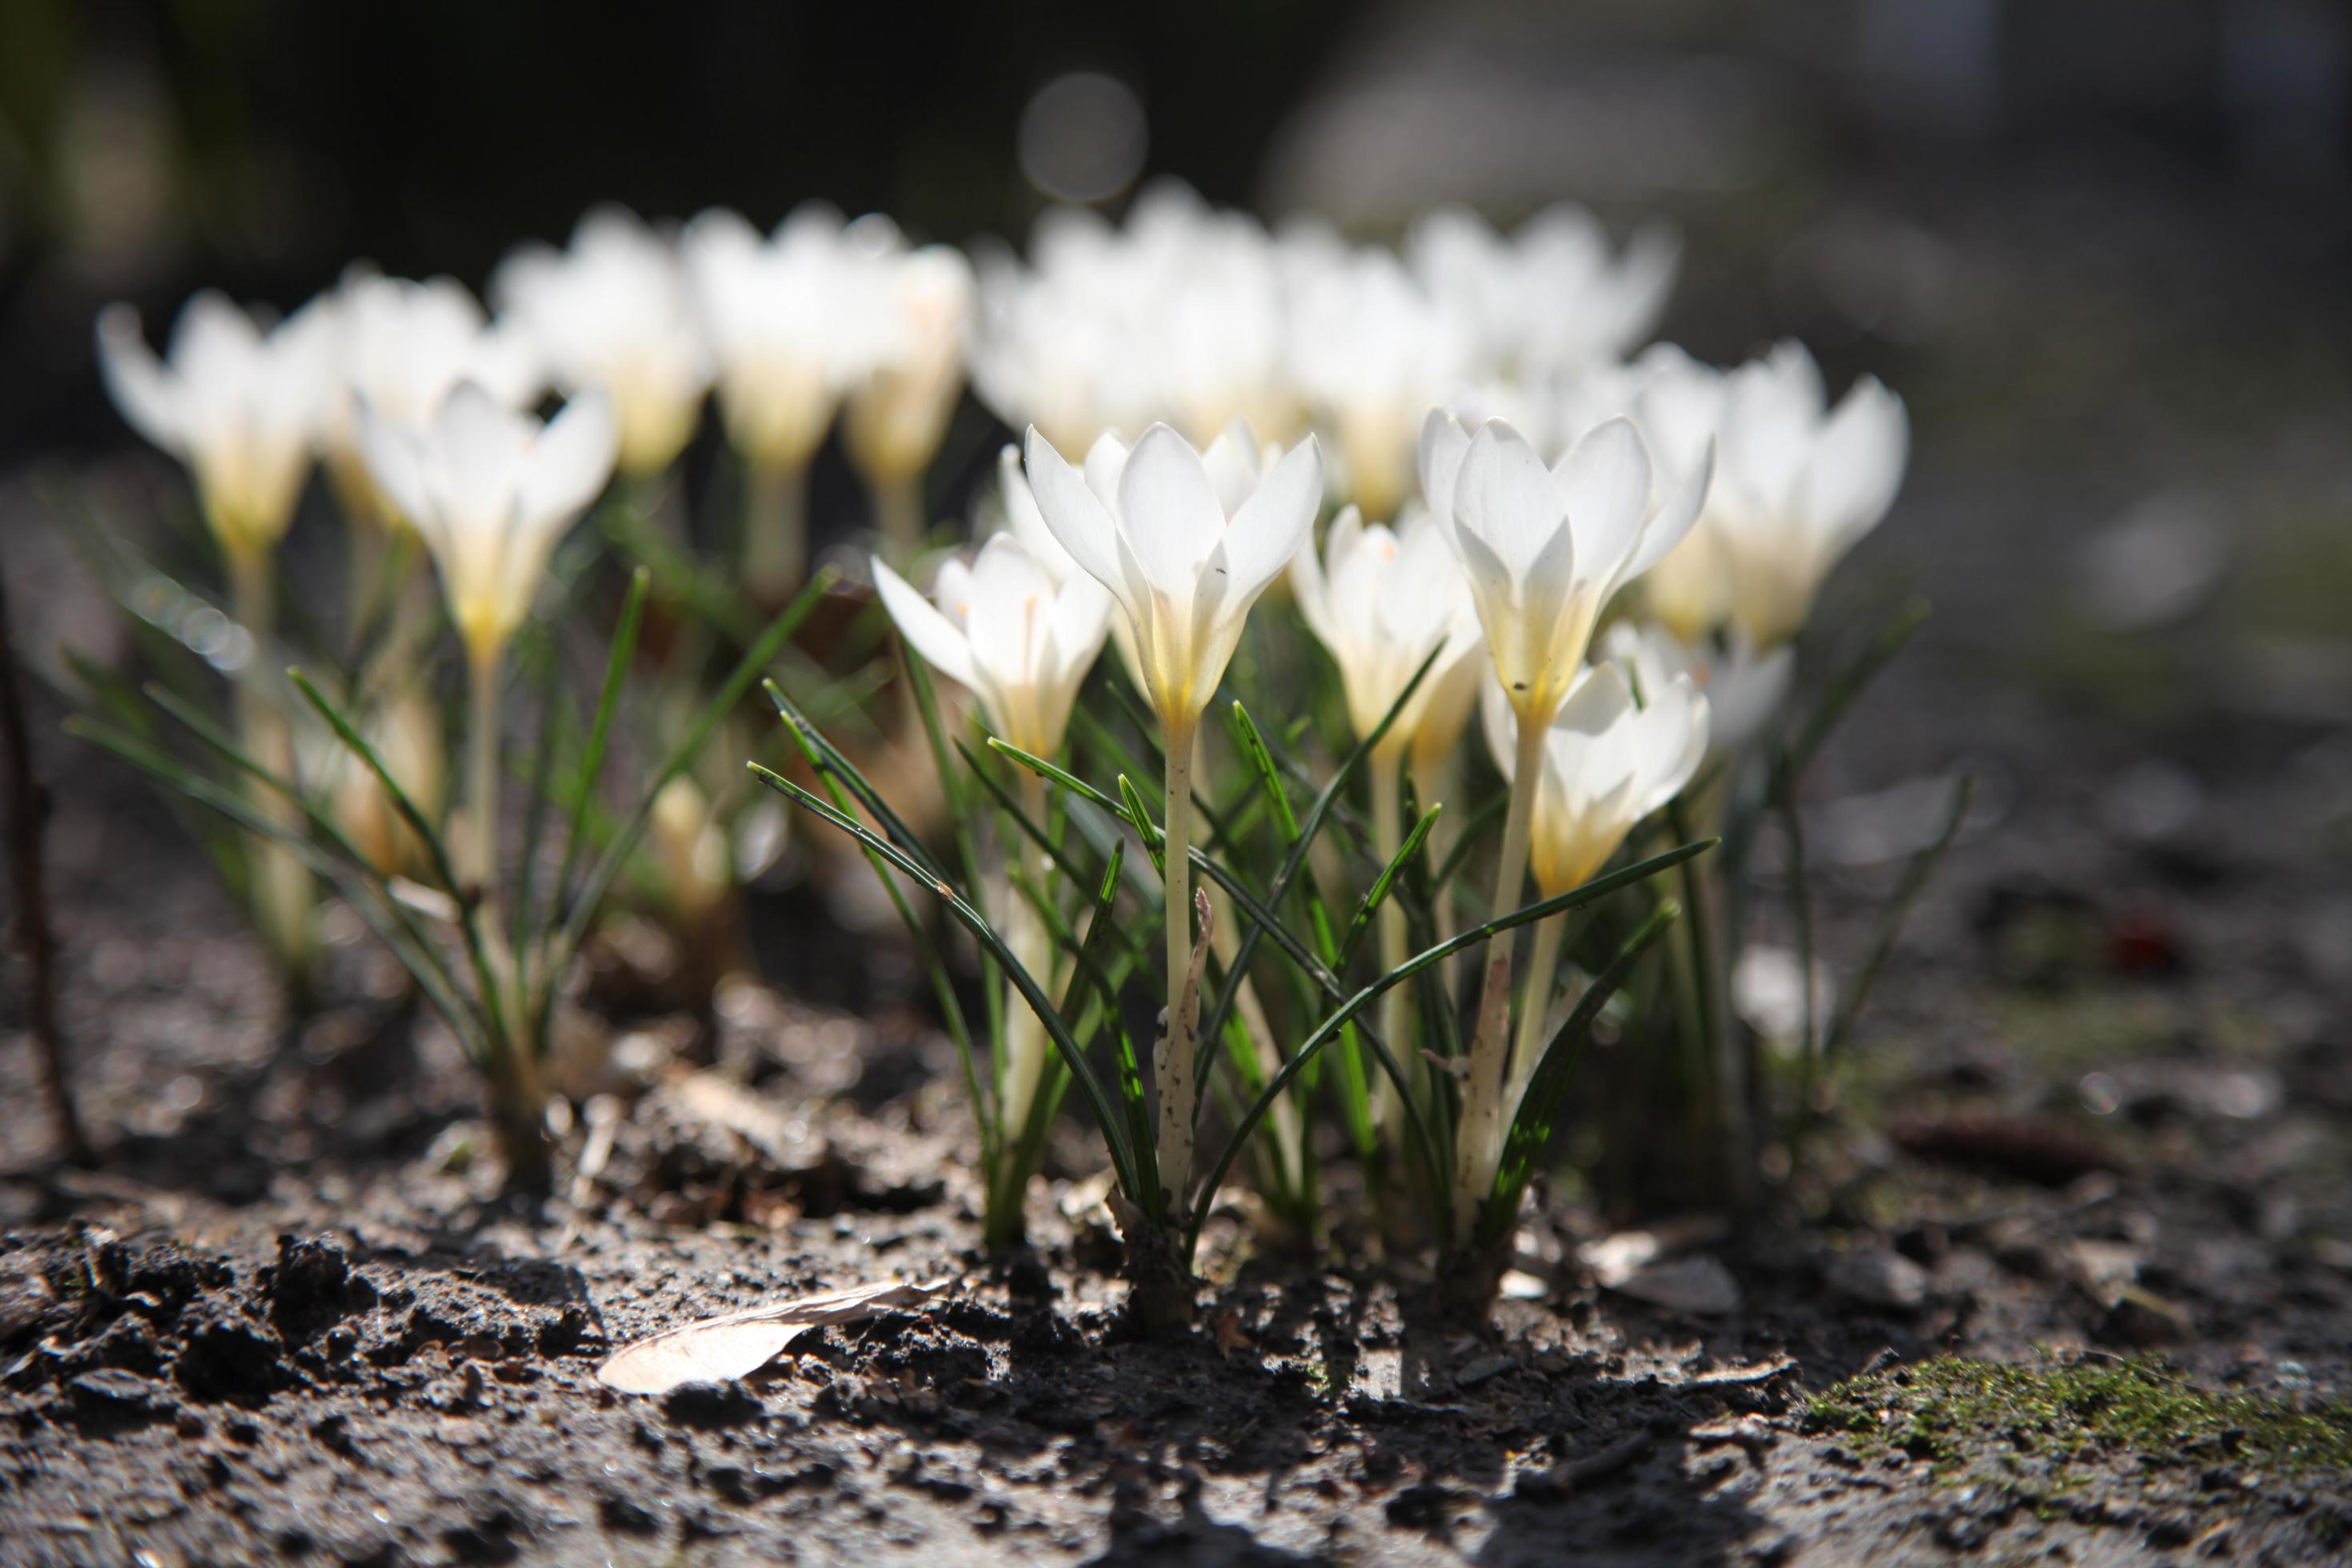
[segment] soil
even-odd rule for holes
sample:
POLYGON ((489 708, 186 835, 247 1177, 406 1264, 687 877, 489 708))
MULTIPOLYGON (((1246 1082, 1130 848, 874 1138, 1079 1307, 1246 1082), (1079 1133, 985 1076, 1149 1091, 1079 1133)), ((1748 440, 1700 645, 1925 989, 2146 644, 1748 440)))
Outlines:
MULTIPOLYGON (((1023 1562, 1709 1563, 2335 1561, 2352 1530, 2342 1393, 2352 1386, 2351 906, 2343 900, 2352 774, 2338 664, 2259 664, 2303 615, 2297 584, 2334 571, 2346 486, 2344 386, 2250 401, 2226 373, 2314 326, 2342 342, 2341 304, 2295 268, 2303 212, 2140 191, 2134 232, 2161 236, 2123 299, 2091 232, 2113 185, 2063 171, 1994 192, 1876 192, 1877 214, 1927 225, 2006 321, 1997 350, 1960 342, 1900 374, 1920 436, 1906 499, 1850 577, 1900 571, 1934 592, 1939 617, 1857 712, 1811 782, 1822 950, 1850 973, 1896 867, 1845 842, 1906 822, 1893 787, 1967 765, 1987 802, 1921 905, 1874 997, 1818 1156, 1767 1220, 1741 1229, 1655 1223, 1660 1264, 1626 1275, 1636 1244, 1564 1182, 1544 1195, 1491 1329, 1464 1337, 1432 1330, 1427 1271, 1347 1236, 1312 1254, 1246 1250, 1255 1227, 1223 1215, 1205 1241, 1201 1332, 1171 1345, 1122 1338, 1111 1232, 1075 1123, 1033 1200, 1034 1252, 1000 1261, 980 1254, 971 1132, 947 1050, 916 1006, 903 953, 818 936, 804 901, 763 905, 757 942, 783 991, 866 998, 856 1014, 747 987, 721 997, 718 1051, 751 1110, 730 1131, 676 1079, 623 1099, 602 1171, 577 1175, 590 1118, 567 1135, 552 1201, 503 1198, 454 1047, 397 1004, 363 946, 338 948, 329 1012, 282 1030, 264 964, 164 810, 117 769, 51 742, 66 1019, 101 1169, 56 1164, 21 1035, 0 1037, 0 1561, 11 1563, 1023 1562), (889 1276, 954 1282, 934 1307, 813 1334, 753 1382, 629 1398, 593 1381, 610 1349, 689 1319, 889 1276), (2111 631, 2084 622, 2076 544, 2098 521, 2184 487, 2227 525, 2231 570, 2201 611, 2157 630, 2111 631), (1953 1354, 2039 1369, 2011 1406, 1979 1392, 1920 1426, 1933 1357, 1953 1354), (2063 1403, 2091 1373, 2141 1368, 2183 1411, 2116 1423, 2063 1403), (2109 334, 2019 348, 2096 298, 2109 334), (2336 1443, 2271 1440, 2291 1416, 2336 1443)), ((9 566, 63 625, 75 593, 23 487, 7 489, 9 566)))

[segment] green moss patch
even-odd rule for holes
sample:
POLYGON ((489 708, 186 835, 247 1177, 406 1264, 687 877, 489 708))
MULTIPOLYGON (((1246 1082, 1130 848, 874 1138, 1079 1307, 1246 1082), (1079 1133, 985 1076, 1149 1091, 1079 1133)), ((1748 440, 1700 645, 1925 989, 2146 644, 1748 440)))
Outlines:
POLYGON ((1952 1479, 1990 1471, 2004 1480, 2033 1477, 2056 1487, 2078 1479, 2079 1468, 2103 1461, 2216 1465, 2281 1470, 2352 1467, 2352 1404, 2339 1401, 2309 1412, 2273 1397, 2202 1390, 2161 1360, 2078 1361, 2008 1364, 1941 1357, 1846 1381, 1810 1402, 1804 1416, 1808 1431, 1845 1435, 1866 1458, 1898 1451, 1934 1461, 1939 1475, 1952 1479))

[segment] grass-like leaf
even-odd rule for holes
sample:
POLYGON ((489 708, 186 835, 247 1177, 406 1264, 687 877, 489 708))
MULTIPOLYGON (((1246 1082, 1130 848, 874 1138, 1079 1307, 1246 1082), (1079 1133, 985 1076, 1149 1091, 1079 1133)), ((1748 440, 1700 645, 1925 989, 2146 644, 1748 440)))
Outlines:
POLYGON ((1001 965, 1008 980, 1037 1013, 1080 1085, 1109 1147, 1121 1186, 1132 1195, 1145 1192, 1137 1175, 1136 1152, 1119 1113, 1037 979, 1029 973, 986 920, 941 879, 933 879, 899 849, 851 816, 830 805, 802 786, 772 771, 751 763, 752 771, 761 781, 835 827, 850 835, 900 870, 930 887, 950 913, 1001 965))
POLYGON ((1541 1152, 1548 1144, 1592 1026, 1603 1008, 1629 977, 1635 964, 1680 914, 1679 906, 1667 900, 1628 938, 1601 974, 1596 977, 1546 1047, 1522 1097, 1507 1133, 1493 1186, 1480 1214, 1478 1243, 1491 1246, 1515 1222, 1519 1204, 1541 1152))
POLYGON ((1965 775, 1956 784, 1947 817, 1936 838, 1914 855, 1895 892, 1885 907, 1867 955, 1833 1018, 1822 1045, 1823 1058, 1833 1060, 1847 1041, 1853 1024, 1892 952, 1913 906, 1931 879, 1939 861, 1962 826, 1973 797, 1973 777, 1965 775))
POLYGON ((1485 923, 1429 948, 1354 993, 1326 1016, 1307 1040, 1286 1062, 1238 1122, 1197 1196, 1187 1235, 1187 1247, 1196 1242, 1216 1193, 1238 1152, 1281 1091, 1368 1006, 1391 988, 1434 966, 1454 953, 1476 947, 1499 934, 1585 903, 1662 872, 1713 847, 1718 841, 1711 838, 1683 846, 1485 923))

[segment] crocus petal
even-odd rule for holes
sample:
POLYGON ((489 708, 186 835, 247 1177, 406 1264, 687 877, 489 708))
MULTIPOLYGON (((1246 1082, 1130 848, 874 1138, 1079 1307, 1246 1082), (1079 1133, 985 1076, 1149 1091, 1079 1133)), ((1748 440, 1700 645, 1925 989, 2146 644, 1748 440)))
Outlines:
POLYGON ((100 311, 97 324, 98 360, 108 393, 123 416, 141 435, 158 447, 175 455, 185 455, 182 427, 184 417, 180 391, 145 341, 137 309, 126 303, 116 303, 100 311))
POLYGON ((1558 492, 1566 510, 1584 570, 1594 576, 1612 573, 1633 552, 1648 509, 1652 468, 1646 447, 1630 420, 1621 417, 1607 421, 1585 436, 1562 460, 1557 476, 1558 492))
POLYGON ((1797 503, 1801 514, 1812 521, 1829 554, 1834 556, 1882 520, 1901 483, 1908 452, 1908 425, 1902 402, 1873 377, 1858 380, 1822 429, 1799 489, 1797 503))
POLYGON ((1323 494, 1322 465, 1317 439, 1311 436, 1290 450, 1241 505, 1225 534, 1225 555, 1234 579, 1228 595, 1237 605, 1246 606, 1298 555, 1307 552, 1323 494))
POLYGON ((1152 587, 1179 605, 1189 605, 1199 587, 1208 556, 1224 541, 1226 515, 1198 453, 1171 426, 1154 425, 1140 437, 1120 476, 1118 489, 1118 526, 1152 587))
POLYGON ((519 492, 518 507, 524 517, 561 518, 568 522, 593 502, 610 479, 616 457, 616 431, 610 403, 603 393, 593 388, 574 397, 547 426, 531 450, 519 492))
POLYGON ((877 557, 871 562, 877 593, 906 642, 935 669, 970 689, 978 685, 969 646, 963 634, 927 599, 877 557))
POLYGON ((410 430, 385 419, 362 400, 359 409, 358 432, 361 455, 370 476, 398 513, 421 530, 430 543, 440 523, 427 489, 415 441, 410 430))
POLYGON ((1513 573, 1523 571, 1566 524, 1564 510, 1550 474, 1533 447, 1506 422, 1496 418, 1482 426, 1462 461, 1454 485, 1453 510, 1458 531, 1477 533, 1513 573))
POLYGON ((1440 526, 1450 533, 1453 528, 1454 494, 1459 470, 1470 446, 1470 437, 1454 415, 1443 408, 1432 407, 1423 422, 1419 442, 1418 459, 1423 493, 1440 526))
MULTIPOLYGON (((1126 601, 1126 582, 1118 553, 1118 529, 1110 510, 1033 426, 1027 433, 1024 447, 1028 485, 1047 529, 1079 567, 1126 601)), ((1130 614, 1138 613, 1138 606, 1131 600, 1125 605, 1130 614)))
POLYGON ((1699 459, 1656 514, 1644 526, 1634 551, 1615 579, 1621 584, 1642 575, 1662 560, 1692 531, 1703 509, 1714 471, 1715 444, 1711 435, 1704 443, 1699 459))

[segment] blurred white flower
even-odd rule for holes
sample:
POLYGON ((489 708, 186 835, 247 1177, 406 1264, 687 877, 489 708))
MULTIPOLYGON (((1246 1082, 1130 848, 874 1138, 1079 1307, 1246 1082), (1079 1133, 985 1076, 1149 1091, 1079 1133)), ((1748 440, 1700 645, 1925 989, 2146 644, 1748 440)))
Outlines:
POLYGON ((207 289, 186 302, 173 329, 167 361, 159 361, 144 341, 138 311, 128 304, 110 305, 97 319, 97 350, 103 380, 119 410, 136 430, 190 468, 208 523, 233 563, 265 557, 289 526, 321 427, 336 401, 336 331, 333 313, 317 300, 268 331, 221 294, 207 289))
MULTIPOLYGON (((1382 523, 1364 524, 1352 506, 1331 524, 1321 560, 1311 546, 1298 551, 1289 571, 1300 614, 1339 668, 1352 727, 1360 739, 1369 736, 1389 712, 1423 661, 1435 653, 1437 660, 1383 738, 1379 752, 1394 758, 1413 745, 1439 692, 1449 689, 1456 668, 1475 668, 1483 637, 1467 584, 1439 527, 1425 509, 1414 505, 1393 531, 1382 523)), ((1437 718, 1457 738, 1467 710, 1437 718)))
MULTIPOLYGON (((1654 463, 1653 507, 1661 507, 1696 476, 1712 472, 1727 390, 1723 374, 1670 345, 1654 345, 1631 364, 1598 368, 1574 379, 1562 389, 1558 413, 1570 436, 1579 436, 1614 416, 1629 417, 1643 436, 1654 463)), ((1640 594, 1648 612, 1686 643, 1696 644, 1722 624, 1729 614, 1731 589, 1728 563, 1705 506, 1683 541, 1644 575, 1640 594)))
POLYGON ((1632 671, 1640 693, 1662 689, 1678 678, 1688 677, 1706 697, 1709 709, 1709 761, 1737 757, 1773 722, 1785 701, 1794 676, 1795 649, 1786 645, 1760 654, 1743 631, 1734 628, 1720 646, 1711 640, 1688 646, 1664 626, 1621 621, 1611 626, 1601 641, 1604 657, 1632 671))
POLYGON ((1079 450, 1103 431, 1166 421, 1197 442, 1208 439, 1236 416, 1273 432, 1293 427, 1297 412, 1284 367, 1284 300, 1280 266, 1271 237, 1248 215, 1212 209, 1186 186, 1161 181, 1141 194, 1121 230, 1085 208, 1053 208, 1034 228, 1028 265, 1002 251, 980 257, 979 303, 971 351, 974 386, 984 403, 1014 426, 1034 425, 1059 447, 1079 450))
POLYGON ((918 478, 929 467, 963 386, 964 350, 975 288, 971 266, 958 249, 938 244, 906 252, 891 228, 889 247, 863 260, 862 296, 857 306, 866 331, 856 377, 850 389, 845 427, 845 445, 853 462, 873 484, 918 478))
POLYGON ((679 249, 715 361, 718 397, 731 445, 754 467, 793 471, 806 466, 823 441, 862 352, 856 313, 845 306, 855 279, 855 253, 838 210, 814 201, 800 205, 764 239, 741 216, 725 209, 706 210, 685 226, 679 249))
POLYGON ((1581 206, 1563 203, 1543 210, 1506 238, 1473 211, 1458 207, 1439 208, 1416 220, 1406 240, 1406 260, 1432 294, 1472 334, 1483 363, 1528 379, 1615 360, 1648 334, 1663 310, 1679 263, 1679 242, 1664 227, 1645 226, 1617 254, 1599 221, 1581 206))
POLYGON ((1586 435, 1551 468, 1507 423, 1489 420, 1473 437, 1451 414, 1436 408, 1425 422, 1421 450, 1423 489, 1465 570, 1498 677, 1524 724, 1548 724, 1576 679, 1603 607, 1616 589, 1648 570, 1687 532, 1704 493, 1704 477, 1681 488, 1663 510, 1652 510, 1652 462, 1641 437, 1627 420, 1611 420, 1586 435))
POLYGON ((501 310, 513 314, 561 388, 570 395, 598 386, 608 395, 618 433, 620 468, 632 475, 653 475, 667 468, 691 437, 713 372, 709 353, 677 247, 625 209, 606 205, 584 215, 564 251, 536 244, 519 248, 501 263, 492 279, 491 296, 501 310))
POLYGON ((1861 377, 1833 410, 1828 408, 1819 367, 1802 345, 1788 342, 1730 374, 1724 412, 1717 491, 1708 513, 1727 563, 1732 587, 1730 618, 1761 647, 1769 648, 1793 636, 1806 622, 1822 581, 1847 551, 1884 518, 1899 489, 1908 457, 1908 422, 1903 403, 1872 376, 1861 377))
POLYGON ((321 300, 333 313, 342 394, 331 405, 322 439, 330 467, 349 500, 373 507, 381 497, 367 481, 359 435, 359 408, 364 405, 383 419, 412 427, 424 426, 459 382, 473 381, 506 407, 525 407, 542 388, 542 373, 530 345, 510 322, 492 328, 466 288, 447 277, 418 281, 385 277, 362 264, 348 269, 339 288, 321 300))
POLYGON ((1014 746, 1048 760, 1058 753, 1076 692, 1101 649, 1114 606, 1110 595, 1090 577, 1076 574, 1057 580, 1015 536, 1001 533, 988 541, 971 567, 953 558, 942 563, 928 600, 877 557, 872 563, 878 595, 908 644, 932 667, 974 693, 995 732, 1014 746))
POLYGON ((1203 456, 1171 427, 1155 424, 1128 450, 1111 435, 1097 440, 1082 478, 1034 427, 1026 441, 1026 474, 1042 517, 1064 549, 1114 596, 1128 620, 1145 690, 1170 732, 1171 745, 1189 744, 1193 727, 1222 679, 1250 607, 1308 541, 1323 492, 1319 451, 1312 437, 1293 447, 1259 478, 1257 452, 1246 431, 1227 432, 1203 456))
MULTIPOLYGON (((1580 886, 1596 875, 1637 824, 1673 799, 1690 782, 1707 752, 1709 702, 1688 675, 1675 675, 1637 701, 1622 666, 1606 660, 1587 669, 1545 732, 1540 779, 1534 803, 1529 866, 1542 896, 1550 897, 1580 886)), ((1510 780, 1517 746, 1516 717, 1499 684, 1488 682, 1481 702, 1485 729, 1498 768, 1510 780)))
POLYGON ((1374 247, 1349 248, 1311 231, 1294 229, 1284 236, 1288 280, 1287 347, 1289 368, 1300 393, 1335 438, 1341 466, 1340 489, 1374 521, 1391 521, 1413 487, 1416 442, 1426 410, 1454 390, 1469 364, 1468 345, 1456 318, 1441 309, 1389 251, 1374 247))
POLYGON ((1601 369, 1579 379, 1565 398, 1565 421, 1579 431, 1616 415, 1630 417, 1640 429, 1663 476, 1697 468, 1713 442, 1716 476, 1698 521, 1682 543, 1643 579, 1643 595, 1648 613, 1694 647, 1730 622, 1759 647, 1768 648, 1793 635, 1806 620, 1822 580, 1848 549, 1883 518, 1899 484, 1907 454, 1907 424, 1901 402, 1872 378, 1860 380, 1834 412, 1826 412, 1818 368, 1802 346, 1790 342, 1728 374, 1699 363, 1671 345, 1655 345, 1631 365, 1601 369))
POLYGON ((613 470, 617 439, 610 403, 599 390, 582 393, 543 427, 535 416, 509 409, 476 384, 465 382, 446 397, 426 425, 414 427, 387 420, 362 406, 360 437, 372 477, 425 541, 438 568, 455 624, 478 667, 491 666, 526 616, 557 540, 603 489, 613 470))

